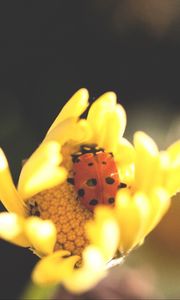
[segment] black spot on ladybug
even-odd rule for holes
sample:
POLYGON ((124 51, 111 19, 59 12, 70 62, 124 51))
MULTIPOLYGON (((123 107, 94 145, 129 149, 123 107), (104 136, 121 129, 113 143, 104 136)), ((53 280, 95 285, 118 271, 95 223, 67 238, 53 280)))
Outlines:
POLYGON ((98 200, 97 199, 93 199, 89 201, 89 204, 93 206, 94 206, 98 204, 98 200))
POLYGON ((79 189, 78 192, 78 196, 83 197, 85 193, 84 189, 79 189))
POLYGON ((108 200, 108 201, 110 204, 114 203, 115 199, 114 197, 110 197, 108 200))
POLYGON ((102 164, 106 165, 107 164, 106 161, 102 161, 102 164))
POLYGON ((113 153, 111 152, 108 153, 113 157, 114 157, 113 153))
POLYGON ((118 188, 126 188, 127 186, 128 185, 124 183, 120 183, 118 186, 118 188))
POLYGON ((116 181, 111 177, 106 177, 105 180, 107 184, 112 184, 116 181))
POLYGON ((92 166, 94 164, 91 162, 87 164, 89 165, 87 166, 92 166))
POLYGON ((94 178, 90 178, 92 179, 87 180, 86 184, 89 186, 95 186, 97 184, 97 180, 94 178))
POLYGON ((67 182, 70 184, 74 185, 74 178, 67 178, 67 182))

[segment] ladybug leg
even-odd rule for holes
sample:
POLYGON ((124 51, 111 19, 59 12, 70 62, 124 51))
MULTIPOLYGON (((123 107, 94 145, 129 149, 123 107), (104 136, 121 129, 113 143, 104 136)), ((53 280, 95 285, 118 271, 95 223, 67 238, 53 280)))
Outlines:
POLYGON ((67 178, 67 182, 72 185, 74 185, 74 178, 69 178, 71 177, 67 178))
POLYGON ((121 182, 118 186, 118 189, 122 188, 126 188, 127 186, 127 184, 121 182))
POLYGON ((114 157, 113 153, 111 152, 108 153, 113 157, 114 157))
POLYGON ((77 154, 75 153, 71 155, 72 159, 73 164, 74 163, 78 163, 80 161, 79 156, 82 154, 77 154))

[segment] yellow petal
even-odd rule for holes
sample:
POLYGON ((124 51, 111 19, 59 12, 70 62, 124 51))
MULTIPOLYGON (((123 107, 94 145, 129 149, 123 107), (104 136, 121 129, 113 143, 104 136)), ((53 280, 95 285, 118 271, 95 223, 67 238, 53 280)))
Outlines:
POLYGON ((26 235, 32 246, 40 255, 47 255, 53 252, 54 247, 56 240, 56 228, 52 221, 48 220, 43 220, 37 217, 28 217, 30 218, 26 219, 25 226, 25 231, 26 235))
POLYGON ((108 261, 113 258, 114 255, 117 249, 119 241, 119 227, 113 210, 107 207, 103 206, 100 206, 95 209, 95 216, 94 220, 88 222, 86 226, 86 228, 87 236, 91 243, 92 244, 100 250, 106 261, 108 261))
POLYGON ((156 188, 152 190, 150 195, 149 196, 149 200, 151 208, 151 210, 148 223, 147 226, 147 230, 145 231, 145 235, 147 235, 160 221, 169 208, 170 204, 170 199, 169 195, 166 190, 160 187, 156 187, 156 188))
POLYGON ((114 108, 106 112, 104 116, 103 124, 99 138, 99 140, 98 144, 104 148, 108 151, 113 152, 117 152, 117 147, 120 142, 126 126, 126 115, 125 111, 121 105, 117 104, 114 108))
POLYGON ((99 142, 100 137, 101 139, 102 132, 104 125, 104 119, 107 114, 114 110, 116 103, 116 94, 112 92, 108 92, 104 94, 93 103, 90 108, 88 114, 87 119, 90 124, 91 125, 95 135, 94 140, 96 142, 101 146, 99 142))
POLYGON ((115 158, 115 161, 120 165, 126 165, 131 164, 135 162, 135 150, 132 144, 126 139, 122 137, 119 143, 118 142, 117 150, 114 154, 115 158))
POLYGON ((24 216, 26 212, 25 209, 25 205, 23 201, 21 196, 18 193, 14 185, 10 172, 9 168, 8 163, 2 149, 0 147, 0 198, 3 204, 8 211, 17 213, 18 214, 22 216, 24 216))
POLYGON ((30 244, 27 239, 25 234, 24 233, 24 219, 14 213, 10 213, 4 212, 0 214, 0 238, 17 245, 24 247, 28 247, 31 245, 30 244))
POLYGON ((45 143, 41 144, 38 148, 27 161, 24 165, 21 172, 18 185, 18 190, 24 199, 26 199, 41 191, 52 187, 63 182, 66 178, 67 172, 64 168, 59 166, 60 162, 62 161, 62 157, 60 153, 60 145, 57 143, 52 141, 45 143))
POLYGON ((55 252, 48 256, 41 259, 35 267, 32 274, 32 278, 35 283, 40 285, 55 284, 60 283, 73 272, 74 267, 76 263, 80 258, 77 256, 69 256, 70 254, 69 252, 64 250, 60 250, 55 252))
POLYGON ((62 109, 57 117, 51 126, 48 132, 49 135, 50 131, 59 125, 59 123, 69 118, 73 117, 77 118, 87 109, 88 105, 88 99, 89 95, 87 90, 85 88, 81 88, 83 89, 78 90, 65 105, 62 109))
POLYGON ((153 188, 154 187, 161 186, 166 187, 167 185, 167 179, 166 181, 168 171, 170 166, 170 161, 168 153, 165 151, 161 151, 158 158, 156 172, 154 172, 154 176, 153 176, 151 181, 152 185, 152 190, 153 188))
POLYGON ((152 139, 149 136, 142 132, 136 132, 134 136, 134 143, 136 152, 135 173, 135 186, 140 190, 147 191, 152 188, 152 179, 156 173, 156 172, 158 165, 159 154, 158 149, 156 145, 152 139))
POLYGON ((86 291, 89 289, 93 288, 101 279, 105 277, 107 273, 105 269, 105 263, 104 258, 99 249, 94 246, 91 245, 86 248, 83 253, 83 264, 81 268, 76 270, 73 272, 63 280, 65 287, 73 293, 81 293, 86 291))
POLYGON ((150 211, 150 206, 147 197, 142 193, 137 193, 132 197, 128 190, 121 190, 117 192, 116 201, 116 205, 115 209, 119 223, 121 235, 119 249, 121 253, 127 253, 133 248, 141 242, 144 235, 145 230, 147 227, 147 223, 150 211))
POLYGON ((170 146, 167 150, 167 151, 170 156, 171 160, 178 164, 179 166, 180 162, 180 140, 177 141, 170 146))
POLYGON ((127 184, 127 185, 131 185, 134 181, 135 165, 135 150, 131 143, 126 139, 125 138, 121 138, 121 140, 117 147, 117 151, 114 154, 114 156, 118 170, 121 182, 123 182, 127 184))
POLYGON ((178 141, 171 145, 167 150, 167 152, 169 156, 169 168, 167 172, 166 173, 166 180, 168 191, 169 191, 171 196, 172 196, 178 192, 180 191, 180 140, 178 140, 178 141))
POLYGON ((41 285, 56 284, 60 283, 64 284, 66 288, 75 293, 83 292, 91 288, 96 285, 98 281, 102 279, 106 274, 105 266, 105 262, 103 257, 99 249, 93 246, 88 246, 83 253, 83 265, 79 269, 75 269, 75 264, 80 260, 80 256, 68 256, 71 254, 67 251, 63 250, 57 251, 48 256, 41 259, 35 267, 32 274, 32 278, 35 283, 41 285))
POLYGON ((135 171, 134 168, 134 164, 122 165, 118 165, 120 164, 116 163, 117 166, 120 179, 120 181, 127 184, 128 185, 132 185, 134 182, 134 175, 135 171))
POLYGON ((166 175, 167 176, 166 179, 166 183, 167 181, 166 187, 171 196, 175 195, 176 193, 180 192, 180 166, 174 166, 176 167, 171 166, 168 171, 166 175))
POLYGON ((88 141, 91 137, 92 133, 91 128, 87 121, 83 119, 78 122, 75 118, 68 118, 70 119, 66 119, 60 123, 53 129, 50 132, 45 138, 43 142, 52 141, 56 141, 61 145, 70 140, 80 143, 88 141))

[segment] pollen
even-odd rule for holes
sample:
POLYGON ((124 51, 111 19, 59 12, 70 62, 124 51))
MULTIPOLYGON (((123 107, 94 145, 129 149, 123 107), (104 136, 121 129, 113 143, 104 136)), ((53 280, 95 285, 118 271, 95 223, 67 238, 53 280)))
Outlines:
MULTIPOLYGON (((67 182, 64 183, 52 188, 39 193, 32 198, 27 201, 29 209, 29 215, 36 215, 43 219, 51 219, 56 226, 57 232, 57 240, 55 246, 55 251, 62 249, 70 251, 72 255, 81 255, 82 251, 89 243, 85 233, 85 225, 87 221, 93 218, 93 213, 85 208, 80 202, 75 191, 73 186, 67 182)), ((64 159, 63 164, 69 171, 70 175, 72 175, 71 169, 72 167, 71 158, 71 154, 73 150, 69 147, 63 147, 63 153, 64 159)))

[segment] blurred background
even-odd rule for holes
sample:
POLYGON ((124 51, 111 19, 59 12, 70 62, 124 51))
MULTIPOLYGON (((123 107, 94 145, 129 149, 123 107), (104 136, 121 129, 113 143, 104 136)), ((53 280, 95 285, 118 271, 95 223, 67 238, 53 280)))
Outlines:
MULTIPOLYGON (((40 1, 0 1, 0 144, 7 155, 15 182, 17 181, 22 159, 27 158, 41 141, 51 123, 63 105, 75 91, 82 87, 86 87, 90 93, 90 102, 106 91, 112 90, 117 93, 119 102, 125 107, 128 117, 128 123, 125 136, 132 141, 133 132, 140 129, 145 131, 155 139, 161 150, 180 137, 180 87, 179 83, 180 61, 180 0, 125 0, 53 1, 40 1)), ((126 265, 133 272, 146 272, 146 276, 162 297, 168 299, 180 297, 180 196, 172 200, 172 207, 161 223, 148 237, 145 244, 134 252, 128 259, 126 265)), ((28 281, 32 269, 37 259, 32 253, 27 250, 10 245, 4 241, 0 241, 0 283, 0 299, 17 299, 22 293, 28 281)), ((120 274, 120 267, 114 271, 117 279, 120 274)))

